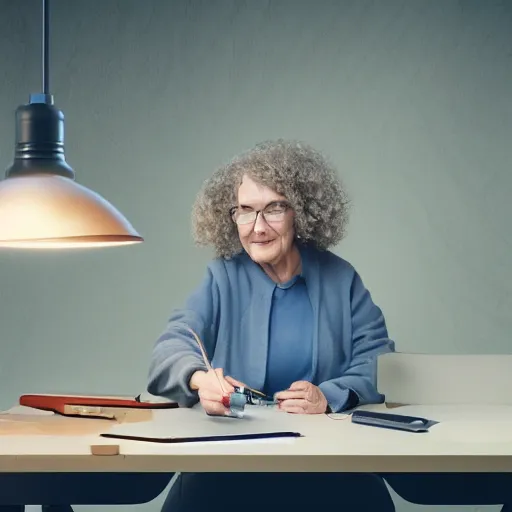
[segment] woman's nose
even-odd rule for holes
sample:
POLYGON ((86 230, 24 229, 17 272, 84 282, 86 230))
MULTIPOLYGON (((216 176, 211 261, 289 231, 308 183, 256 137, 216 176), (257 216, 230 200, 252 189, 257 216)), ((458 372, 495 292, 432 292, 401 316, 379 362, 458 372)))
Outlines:
POLYGON ((265 231, 266 227, 266 222, 263 216, 262 212, 258 212, 254 223, 254 231, 257 233, 262 233, 265 231))

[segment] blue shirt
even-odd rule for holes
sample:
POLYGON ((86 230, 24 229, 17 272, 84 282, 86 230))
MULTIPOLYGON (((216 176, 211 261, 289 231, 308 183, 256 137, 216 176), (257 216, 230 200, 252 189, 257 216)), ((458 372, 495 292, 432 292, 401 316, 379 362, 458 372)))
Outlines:
POLYGON ((300 380, 310 380, 312 371, 313 313, 304 278, 296 276, 285 284, 277 284, 273 293, 270 317, 266 379, 263 391, 270 395, 286 389, 294 382, 300 380))

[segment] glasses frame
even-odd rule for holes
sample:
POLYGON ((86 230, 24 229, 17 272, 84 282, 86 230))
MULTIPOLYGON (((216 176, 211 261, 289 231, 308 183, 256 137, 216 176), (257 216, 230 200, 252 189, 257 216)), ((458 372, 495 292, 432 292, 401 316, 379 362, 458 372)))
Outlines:
POLYGON ((239 207, 235 206, 229 209, 229 215, 234 223, 239 226, 247 226, 250 224, 255 224, 258 219, 258 215, 261 214, 267 223, 271 224, 277 222, 282 222, 282 220, 274 221, 276 220, 268 220, 265 216, 265 210, 270 207, 278 205, 284 208, 283 214, 287 214, 285 213, 292 208, 291 204, 286 201, 272 201, 259 210, 254 210, 250 212, 246 212, 254 215, 254 220, 249 222, 245 222, 240 224, 236 221, 235 217, 235 213, 238 211, 239 207))
POLYGON ((278 205, 284 208, 283 214, 287 214, 285 213, 293 207, 286 201, 280 200, 269 202, 264 208, 258 210, 254 210, 246 213, 254 215, 254 220, 244 223, 239 224, 235 218, 235 215, 239 208, 238 206, 234 206, 229 210, 229 214, 232 220, 236 225, 240 225, 244 226, 248 225, 255 224, 258 218, 258 215, 261 213, 265 221, 270 224, 282 222, 282 220, 277 221, 273 220, 268 220, 265 215, 265 211, 270 207, 276 206, 278 205))

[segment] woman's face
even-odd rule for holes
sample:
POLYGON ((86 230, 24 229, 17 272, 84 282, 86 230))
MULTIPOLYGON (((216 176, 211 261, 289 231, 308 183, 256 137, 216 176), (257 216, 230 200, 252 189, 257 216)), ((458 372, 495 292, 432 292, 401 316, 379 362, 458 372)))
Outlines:
POLYGON ((235 214, 241 244, 250 257, 259 264, 277 264, 290 253, 293 246, 294 234, 293 210, 289 206, 285 198, 266 186, 260 184, 245 175, 238 191, 238 207, 235 214))

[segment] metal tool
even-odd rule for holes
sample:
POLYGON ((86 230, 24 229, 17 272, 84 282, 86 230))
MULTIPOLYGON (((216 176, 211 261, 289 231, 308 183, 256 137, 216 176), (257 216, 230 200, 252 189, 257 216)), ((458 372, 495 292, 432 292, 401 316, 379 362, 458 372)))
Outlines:
POLYGON ((191 328, 187 327, 187 329, 194 337, 200 349, 203 359, 208 370, 214 372, 218 380, 223 393, 222 404, 230 410, 230 416, 239 418, 243 417, 246 404, 261 406, 270 406, 278 403, 274 398, 254 389, 244 386, 234 386, 234 392, 230 393, 226 392, 219 377, 213 368, 208 358, 203 344, 199 337, 191 328))
POLYGON ((222 402, 225 407, 229 408, 232 414, 242 418, 246 404, 261 406, 271 406, 277 404, 277 401, 272 397, 251 388, 245 387, 234 386, 235 391, 224 397, 222 402))

